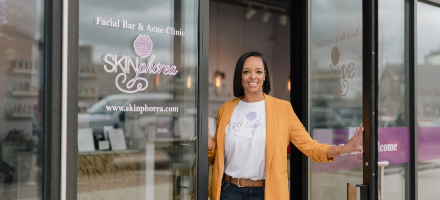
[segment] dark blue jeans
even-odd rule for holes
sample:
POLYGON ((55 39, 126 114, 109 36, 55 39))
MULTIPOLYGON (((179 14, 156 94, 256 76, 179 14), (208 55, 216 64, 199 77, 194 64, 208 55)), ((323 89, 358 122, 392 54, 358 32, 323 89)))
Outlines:
POLYGON ((239 187, 225 180, 222 180, 221 195, 220 200, 264 200, 264 188, 262 187, 239 187))

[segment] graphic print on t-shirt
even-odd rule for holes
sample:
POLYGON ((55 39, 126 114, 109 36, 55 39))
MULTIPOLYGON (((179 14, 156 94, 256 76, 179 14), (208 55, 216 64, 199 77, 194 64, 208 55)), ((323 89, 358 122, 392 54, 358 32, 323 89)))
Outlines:
POLYGON ((265 101, 255 102, 244 102, 240 100, 236 106, 227 125, 225 133, 225 158, 224 156, 225 166, 224 173, 233 177, 255 180, 260 180, 265 178, 265 156, 266 134, 266 116, 265 101))
POLYGON ((230 122, 227 127, 235 136, 240 137, 253 137, 254 134, 257 128, 266 128, 266 124, 265 122, 261 123, 256 112, 255 111, 251 111, 246 114, 246 118, 240 121, 236 122, 230 122))
POLYGON ((249 121, 252 121, 256 119, 257 115, 254 111, 250 111, 252 112, 249 112, 246 116, 249 121))

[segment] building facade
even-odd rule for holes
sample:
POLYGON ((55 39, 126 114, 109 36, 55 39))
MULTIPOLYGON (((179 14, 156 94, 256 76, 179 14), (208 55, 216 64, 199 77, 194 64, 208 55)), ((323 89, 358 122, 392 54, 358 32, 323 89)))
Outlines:
POLYGON ((309 160, 292 145, 285 149, 289 152, 286 190, 290 190, 291 200, 347 199, 348 184, 358 188, 360 199, 438 199, 440 175, 440 78, 440 0, 343 1, 307 0, 296 1, 280 0, 213 0, 209 1, 189 0, 93 0, 0 0, 0 157, 0 199, 27 199, 208 199, 211 171, 207 159, 208 117, 213 123, 209 132, 214 135, 217 110, 225 102, 233 99, 232 83, 236 60, 247 51, 260 51, 267 62, 270 70, 273 90, 269 95, 288 101, 314 140, 333 145, 344 145, 354 134, 355 128, 363 123, 366 128, 362 142, 364 154, 343 155, 331 163, 317 163, 309 160))

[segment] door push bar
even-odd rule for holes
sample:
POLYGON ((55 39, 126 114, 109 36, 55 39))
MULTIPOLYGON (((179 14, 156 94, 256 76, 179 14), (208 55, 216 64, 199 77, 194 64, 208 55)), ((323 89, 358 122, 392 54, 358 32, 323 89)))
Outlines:
MULTIPOLYGON (((355 186, 348 183, 347 184, 347 200, 368 200, 368 185, 358 184, 355 186)), ((390 162, 386 161, 380 161, 382 162, 378 162, 379 171, 379 175, 380 174, 378 179, 379 183, 379 188, 378 193, 379 197, 378 200, 383 200, 384 174, 384 167, 388 166, 390 162)))
POLYGON ((379 175, 378 182, 379 188, 378 193, 379 197, 378 200, 383 200, 383 196, 384 180, 384 167, 388 166, 389 164, 389 162, 387 161, 379 161, 378 164, 379 175))

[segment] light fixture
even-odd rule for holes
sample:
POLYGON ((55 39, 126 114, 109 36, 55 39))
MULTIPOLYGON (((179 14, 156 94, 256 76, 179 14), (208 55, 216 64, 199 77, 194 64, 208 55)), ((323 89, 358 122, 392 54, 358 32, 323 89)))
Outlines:
POLYGON ((216 75, 215 78, 215 85, 218 89, 221 85, 221 75, 216 75))
POLYGON ((225 73, 221 72, 217 70, 216 71, 214 75, 215 86, 216 88, 220 88, 222 85, 221 81, 225 78, 225 73))
POLYGON ((191 78, 189 75, 187 78, 187 88, 190 89, 191 87, 191 78))
POLYGON ((160 83, 158 74, 156 74, 155 79, 156 77, 155 81, 155 85, 158 86, 159 86, 159 81, 160 83))
POLYGON ((287 23, 288 18, 286 14, 282 14, 281 16, 280 14, 279 21, 280 25, 285 26, 287 23))
POLYGON ((267 23, 269 20, 271 16, 271 13, 266 9, 263 15, 262 21, 265 23, 267 23))
POLYGON ((291 86, 290 75, 288 76, 287 87, 288 91, 292 90, 291 89, 291 86))
POLYGON ((256 13, 256 10, 251 7, 251 5, 250 3, 247 11, 245 15, 247 19, 251 19, 256 13))

